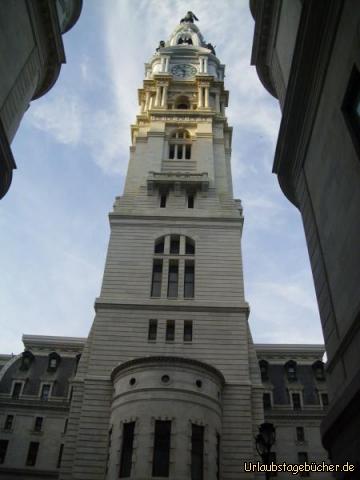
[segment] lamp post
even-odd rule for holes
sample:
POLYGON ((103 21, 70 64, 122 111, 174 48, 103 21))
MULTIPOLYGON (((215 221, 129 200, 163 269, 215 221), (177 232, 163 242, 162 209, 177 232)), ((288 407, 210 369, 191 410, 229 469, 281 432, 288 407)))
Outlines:
MULTIPOLYGON (((271 448, 275 441, 275 426, 271 423, 264 423, 259 426, 259 432, 255 438, 256 444, 256 448, 258 453, 262 459, 264 465, 268 466, 269 464, 271 448)), ((265 471, 266 480, 269 480, 271 472, 265 471)))

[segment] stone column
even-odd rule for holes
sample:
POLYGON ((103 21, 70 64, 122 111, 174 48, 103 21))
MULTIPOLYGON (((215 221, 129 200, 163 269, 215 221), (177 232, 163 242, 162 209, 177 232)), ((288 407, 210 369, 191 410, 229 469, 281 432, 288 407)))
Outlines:
POLYGON ((215 101, 215 108, 216 112, 220 112, 220 96, 219 92, 216 92, 215 101))
POLYGON ((198 88, 198 107, 201 108, 202 108, 203 104, 202 106, 202 88, 200 85, 198 88))
POLYGON ((205 89, 205 108, 208 108, 209 106, 209 86, 204 87, 205 89))
POLYGON ((161 106, 166 108, 167 104, 167 97, 168 89, 168 85, 165 85, 163 88, 163 93, 161 101, 161 106))
POLYGON ((149 110, 150 106, 149 104, 150 98, 150 92, 148 91, 146 91, 145 96, 145 110, 149 110))
POLYGON ((165 57, 165 72, 168 73, 169 69, 169 57, 167 57, 169 56, 165 57))
POLYGON ((203 59, 204 65, 204 73, 208 73, 208 57, 206 57, 203 59))
POLYGON ((160 86, 158 85, 156 89, 155 106, 155 107, 159 107, 160 103, 160 86))

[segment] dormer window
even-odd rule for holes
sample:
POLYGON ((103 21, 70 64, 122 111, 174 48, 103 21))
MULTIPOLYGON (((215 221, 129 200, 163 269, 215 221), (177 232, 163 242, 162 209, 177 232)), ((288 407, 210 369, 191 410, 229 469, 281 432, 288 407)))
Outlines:
POLYGON ((174 160, 191 160, 191 140, 189 132, 185 130, 176 130, 171 136, 169 142, 169 159, 174 160))
POLYGON ((190 35, 183 34, 178 38, 177 43, 178 45, 185 44, 189 45, 193 45, 193 43, 192 39, 190 35))
POLYGON ((320 381, 324 381, 325 379, 325 373, 324 364, 322 361, 318 360, 312 366, 314 374, 316 380, 320 381))
POLYGON ((31 364, 34 360, 35 357, 34 356, 30 351, 24 351, 22 354, 20 369, 25 371, 29 369, 31 365, 31 364))
POLYGON ((55 352, 51 352, 48 359, 48 371, 52 371, 52 372, 56 371, 58 367, 60 362, 60 358, 62 358, 55 352))
POLYGON ((269 365, 267 361, 262 359, 262 360, 259 361, 259 365, 261 376, 262 381, 266 381, 270 378, 269 377, 268 371, 269 365))
POLYGON ((289 382, 293 382, 297 380, 297 365, 295 361, 291 360, 285 364, 285 370, 287 378, 289 382))

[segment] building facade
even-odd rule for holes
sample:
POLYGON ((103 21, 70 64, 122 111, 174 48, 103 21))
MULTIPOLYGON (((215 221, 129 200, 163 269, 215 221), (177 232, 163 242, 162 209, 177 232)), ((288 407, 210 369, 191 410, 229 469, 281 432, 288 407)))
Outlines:
MULTIPOLYGON (((72 394, 72 386, 80 356, 86 343, 85 338, 72 338, 24 335, 24 352, 15 356, 2 356, 4 368, 0 372, 0 479, 54 479, 59 477, 64 448, 67 441, 69 411, 72 394)), ((279 463, 298 463, 327 461, 327 455, 321 444, 320 423, 327 408, 328 400, 325 373, 322 358, 325 349, 320 345, 285 345, 264 344, 255 346, 263 388, 263 404, 265 421, 273 423, 276 429, 276 440, 272 450, 272 461, 279 463)), ((122 385, 120 392, 125 393, 130 383, 134 391, 129 400, 135 403, 134 419, 144 414, 137 404, 144 402, 145 387, 148 395, 153 392, 153 383, 157 383, 159 374, 163 373, 164 358, 150 357, 146 363, 143 359, 127 362, 116 369, 113 374, 114 382, 122 385), (142 391, 135 393, 136 386, 142 384, 142 391)), ((174 387, 174 379, 181 374, 181 382, 196 383, 196 390, 205 388, 197 382, 204 381, 204 366, 194 361, 187 361, 183 358, 175 360, 166 364, 166 374, 169 378, 170 387, 174 387)), ((102 478, 119 478, 123 437, 112 433, 108 454, 109 462, 108 471, 102 478), (110 452, 117 457, 117 461, 110 462, 110 452)), ((194 393, 182 388, 172 403, 171 417, 187 417, 189 408, 194 416, 194 393)), ((206 372, 207 390, 221 388, 218 372, 209 367, 206 372)), ((216 422, 207 402, 196 401, 197 414, 203 410, 209 421, 216 422)), ((169 453, 175 463, 186 458, 188 452, 184 451, 169 453)), ((162 417, 170 415, 169 407, 165 399, 161 397, 162 417)), ((124 425, 117 417, 117 409, 112 413, 111 425, 124 425)), ((329 479, 329 474, 316 473, 308 478, 329 479)), ((192 437, 192 432, 185 426, 182 435, 192 437)), ((278 473, 276 477, 287 479, 289 473, 278 473)), ((155 394, 151 399, 152 403, 158 398, 155 394)), ((127 474, 123 465, 122 475, 127 474)), ((156 422, 150 426, 155 429, 156 422)), ((152 478, 151 472, 146 478, 152 478)), ((188 474, 182 478, 190 478, 188 474)))
POLYGON ((50 480, 58 477, 65 440, 71 397, 71 380, 75 376, 77 365, 85 339, 23 335, 24 351, 20 355, 9 356, 0 371, 0 478, 17 480, 41 478, 50 480))
POLYGON ((78 20, 82 6, 82 0, 9 0, 0 4, 0 199, 6 194, 11 184, 13 171, 16 167, 10 145, 18 128, 22 118, 31 101, 45 94, 54 84, 59 76, 61 64, 65 62, 65 56, 62 38, 62 34, 69 30, 78 20))
MULTIPOLYGON (((360 426, 360 412, 358 407, 360 398, 360 252, 358 247, 360 231, 359 213, 360 197, 360 78, 359 43, 360 9, 356 0, 330 0, 326 2, 300 1, 251 0, 250 5, 255 21, 252 61, 265 88, 279 99, 283 114, 278 139, 273 170, 277 175, 284 194, 301 211, 311 264, 328 358, 327 367, 331 400, 331 407, 322 425, 323 441, 334 463, 342 464, 348 461, 360 465, 360 447, 358 437, 360 426)), ((358 473, 350 474, 345 478, 358 478, 358 473)))

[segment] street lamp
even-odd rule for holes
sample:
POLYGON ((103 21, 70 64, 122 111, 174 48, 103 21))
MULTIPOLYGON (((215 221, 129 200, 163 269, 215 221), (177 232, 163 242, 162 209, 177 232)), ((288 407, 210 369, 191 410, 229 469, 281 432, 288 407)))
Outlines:
MULTIPOLYGON (((262 459, 264 465, 268 466, 270 463, 270 456, 271 448, 275 441, 275 426, 271 423, 264 423, 259 426, 259 432, 255 438, 256 444, 256 448, 258 453, 262 459)), ((269 480, 271 472, 266 471, 265 475, 267 480, 269 480)))

